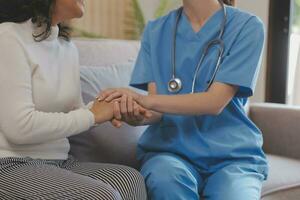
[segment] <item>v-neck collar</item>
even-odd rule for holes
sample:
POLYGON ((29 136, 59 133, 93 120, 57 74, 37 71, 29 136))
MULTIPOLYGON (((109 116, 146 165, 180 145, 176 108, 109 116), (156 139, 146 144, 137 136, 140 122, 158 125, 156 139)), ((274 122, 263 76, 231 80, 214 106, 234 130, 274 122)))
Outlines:
POLYGON ((205 36, 210 35, 215 32, 220 30, 220 28, 223 18, 223 10, 221 7, 220 9, 210 16, 209 18, 201 28, 198 32, 195 32, 189 20, 184 11, 183 12, 180 20, 178 29, 178 33, 183 35, 189 39, 190 40, 196 40, 203 39, 202 36, 205 36), (209 30, 209 35, 208 33, 209 30))

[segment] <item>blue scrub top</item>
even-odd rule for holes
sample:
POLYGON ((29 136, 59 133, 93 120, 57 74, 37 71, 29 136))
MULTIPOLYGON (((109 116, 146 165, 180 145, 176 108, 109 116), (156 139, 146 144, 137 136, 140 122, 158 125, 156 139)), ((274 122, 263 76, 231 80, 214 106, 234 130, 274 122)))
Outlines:
MULTIPOLYGON (((267 176, 267 162, 262 147, 263 141, 261 132, 247 116, 244 108, 249 98, 253 93, 261 63, 261 58, 264 42, 264 28, 262 22, 255 16, 232 7, 226 5, 227 13, 227 21, 226 28, 223 38, 225 45, 225 53, 219 70, 216 76, 215 81, 240 87, 236 95, 219 116, 208 115, 188 116, 164 114, 160 123, 149 126, 141 138, 138 145, 138 158, 143 161, 148 155, 163 152, 170 152, 181 156, 191 162, 201 171, 212 172, 224 166, 234 163, 243 164, 267 176)), ((146 90, 148 82, 156 82, 158 94, 171 95, 168 91, 168 83, 172 77, 171 50, 173 41, 173 34, 177 13, 174 11, 165 16, 149 23, 145 29, 139 54, 134 71, 132 75, 131 86, 146 90)), ((223 19, 223 11, 219 10, 209 19, 199 32, 195 33, 186 15, 182 15, 178 26, 176 55, 176 75, 183 81, 183 88, 179 94, 186 94, 191 92, 193 78, 196 66, 206 44, 210 41, 217 38, 220 30, 220 25, 223 19)), ((211 79, 217 58, 217 48, 213 48, 209 52, 199 72, 196 85, 196 92, 204 92, 207 86, 207 82, 211 79)))

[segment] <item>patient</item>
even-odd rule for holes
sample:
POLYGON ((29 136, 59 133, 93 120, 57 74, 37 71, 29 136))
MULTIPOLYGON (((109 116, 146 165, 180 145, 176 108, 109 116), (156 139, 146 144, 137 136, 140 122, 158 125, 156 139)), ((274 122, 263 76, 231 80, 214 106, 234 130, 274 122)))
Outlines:
POLYGON ((84 0, 0 0, 0 91, 1 95, 0 112, 0 199, 102 199, 113 200, 117 199, 138 200, 146 199, 146 193, 143 178, 137 171, 128 167, 108 164, 84 163, 79 162, 74 158, 68 155, 69 149, 68 137, 85 131, 95 125, 111 120, 116 127, 121 123, 113 119, 113 112, 114 102, 110 103, 96 101, 91 103, 89 107, 83 105, 81 97, 79 71, 79 63, 77 49, 70 40, 69 29, 61 23, 67 20, 80 17, 84 14, 84 0))

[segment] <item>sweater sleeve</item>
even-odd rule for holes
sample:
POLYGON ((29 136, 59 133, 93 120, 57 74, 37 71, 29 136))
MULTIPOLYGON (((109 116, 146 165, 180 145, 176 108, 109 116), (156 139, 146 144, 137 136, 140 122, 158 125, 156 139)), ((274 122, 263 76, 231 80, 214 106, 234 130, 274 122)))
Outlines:
POLYGON ((32 80, 31 76, 32 74, 30 62, 26 53, 21 43, 13 36, 6 34, 0 33, 0 88, 1 97, 0 104, 0 131, 2 132, 9 142, 20 145, 35 144, 66 138, 70 136, 78 134, 89 129, 94 123, 94 116, 88 109, 82 108, 66 113, 52 113, 42 112, 36 109, 33 101, 32 80))

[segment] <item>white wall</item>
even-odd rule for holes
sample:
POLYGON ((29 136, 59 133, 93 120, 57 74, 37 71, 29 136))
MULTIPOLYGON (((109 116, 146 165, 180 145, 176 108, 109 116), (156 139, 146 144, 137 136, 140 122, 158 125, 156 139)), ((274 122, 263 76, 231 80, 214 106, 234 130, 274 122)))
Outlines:
MULTIPOLYGON (((159 7, 161 0, 139 0, 140 4, 144 14, 146 20, 150 20, 154 18, 154 14, 158 7, 159 7)), ((167 7, 170 9, 172 9, 176 8, 181 5, 181 0, 170 0, 167 7)))
MULTIPOLYGON (((265 25, 266 31, 266 37, 267 35, 268 28, 269 8, 269 1, 271 0, 237 0, 237 7, 240 7, 239 8, 250 12, 253 13, 261 18, 265 25)), ((265 101, 266 81, 266 75, 267 47, 267 43, 265 45, 265 51, 263 57, 263 62, 257 85, 254 97, 251 100, 251 102, 263 102, 265 101)), ((267 41, 267 37, 266 40, 267 41)))
POLYGON ((159 4, 159 1, 161 0, 139 0, 140 2, 141 7, 143 11, 145 17, 147 21, 151 19, 152 19, 156 9, 159 4))

